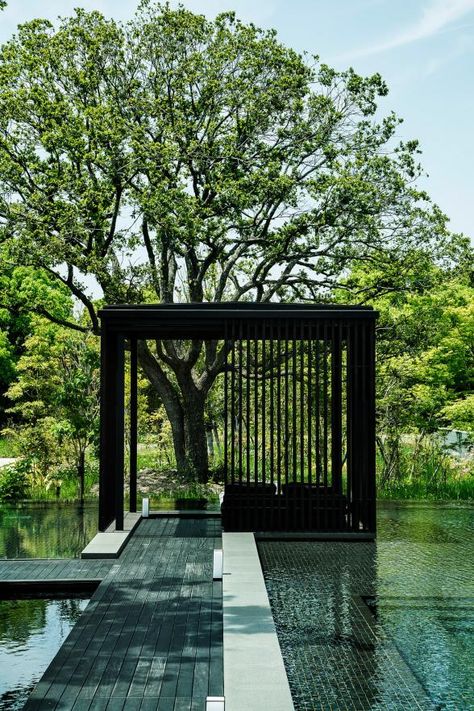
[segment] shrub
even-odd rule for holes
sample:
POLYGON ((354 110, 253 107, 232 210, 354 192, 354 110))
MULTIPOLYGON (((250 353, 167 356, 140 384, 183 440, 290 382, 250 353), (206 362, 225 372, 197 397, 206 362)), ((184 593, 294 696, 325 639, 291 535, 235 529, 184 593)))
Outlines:
POLYGON ((27 472, 22 462, 15 465, 4 468, 0 473, 0 501, 4 502, 15 501, 26 497, 29 487, 27 472))

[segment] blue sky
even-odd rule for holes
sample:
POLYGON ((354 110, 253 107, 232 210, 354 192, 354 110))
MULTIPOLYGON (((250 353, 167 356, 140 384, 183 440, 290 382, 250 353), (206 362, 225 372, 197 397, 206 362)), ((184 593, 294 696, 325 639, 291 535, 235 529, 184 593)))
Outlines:
MULTIPOLYGON (((322 60, 340 70, 352 65, 361 75, 381 72, 391 91, 381 104, 382 112, 396 111, 405 120, 399 131, 400 138, 419 138, 423 152, 421 160, 429 176, 420 183, 450 218, 452 229, 474 237, 474 119, 474 0, 316 0, 184 0, 183 4, 190 9, 211 16, 232 8, 243 21, 251 21, 260 26, 276 28, 281 41, 297 50, 319 55, 322 60)), ((133 15, 137 2, 131 0, 9 0, 8 8, 0 15, 0 43, 9 38, 19 23, 39 16, 52 18, 70 14, 76 6, 99 10, 122 21, 133 15)))

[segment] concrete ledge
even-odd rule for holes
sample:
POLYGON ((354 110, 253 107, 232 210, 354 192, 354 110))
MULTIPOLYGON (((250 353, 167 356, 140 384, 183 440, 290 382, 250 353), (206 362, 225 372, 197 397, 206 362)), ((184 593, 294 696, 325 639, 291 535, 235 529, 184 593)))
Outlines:
POLYGON ((81 559, 109 559, 118 558, 132 534, 141 519, 141 513, 126 513, 124 517, 124 530, 116 531, 113 524, 104 532, 98 532, 81 553, 81 559))
POLYGON ((224 568, 223 573, 224 667, 224 690, 226 711, 261 711, 265 709, 272 711, 294 711, 293 704, 259 559, 253 533, 223 533, 224 568))

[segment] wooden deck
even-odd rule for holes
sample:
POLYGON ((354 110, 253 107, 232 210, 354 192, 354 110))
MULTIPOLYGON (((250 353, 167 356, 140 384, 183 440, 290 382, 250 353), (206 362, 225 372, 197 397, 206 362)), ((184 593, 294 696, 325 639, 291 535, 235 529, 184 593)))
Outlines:
POLYGON ((223 696, 222 609, 222 583, 212 581, 213 548, 221 547, 221 529, 219 519, 151 519, 142 520, 122 554, 117 560, 31 561, 0 561, 0 580, 102 579, 89 604, 35 689, 24 708, 28 711, 47 710, 106 711, 203 711, 207 695, 223 696))

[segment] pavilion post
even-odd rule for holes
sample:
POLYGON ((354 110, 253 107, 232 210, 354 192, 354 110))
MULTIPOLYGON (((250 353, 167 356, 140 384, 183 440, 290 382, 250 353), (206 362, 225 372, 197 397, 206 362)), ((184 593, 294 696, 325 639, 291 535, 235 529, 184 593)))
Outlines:
POLYGON ((137 408, 138 399, 137 396, 137 339, 133 336, 130 340, 130 447, 129 451, 130 463, 129 468, 130 482, 129 495, 130 499, 129 508, 130 512, 137 512, 137 408))
POLYGON ((365 531, 375 533, 376 480, 375 473, 375 321, 371 319, 353 323, 349 331, 348 348, 348 468, 349 495, 351 500, 352 531, 365 531))
POLYGON ((375 387, 376 383, 376 325, 375 320, 370 319, 366 324, 366 349, 365 349, 367 361, 367 392, 368 410, 367 433, 367 456, 368 460, 367 465, 368 470, 367 475, 367 487, 366 491, 367 503, 367 515, 369 530, 375 534, 376 532, 376 391, 375 387))
POLYGON ((341 326, 340 321, 332 323, 331 354, 331 471, 331 477, 333 489, 336 494, 341 494, 342 490, 342 357, 341 326))
POLYGON ((100 456, 99 506, 99 531, 105 531, 115 518, 116 530, 123 530, 123 505, 124 457, 123 446, 124 424, 124 340, 121 334, 103 328, 101 339, 101 395, 100 456))

